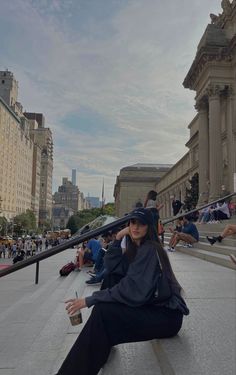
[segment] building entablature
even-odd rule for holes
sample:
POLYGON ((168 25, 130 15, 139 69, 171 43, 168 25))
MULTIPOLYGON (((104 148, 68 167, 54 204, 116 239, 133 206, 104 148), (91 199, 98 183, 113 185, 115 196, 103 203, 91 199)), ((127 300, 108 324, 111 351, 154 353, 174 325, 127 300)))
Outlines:
POLYGON ((230 0, 222 1, 223 14, 217 16, 211 14, 212 23, 208 25, 199 43, 196 56, 188 73, 183 83, 184 87, 197 91, 199 87, 199 78, 204 77, 204 71, 210 68, 216 67, 220 70, 230 70, 233 61, 235 57, 236 33, 236 2, 230 3, 230 0))
POLYGON ((222 13, 217 15, 213 14, 210 14, 211 22, 212 24, 217 26, 225 30, 227 37, 232 38, 232 37, 235 33, 235 29, 236 11, 236 0, 233 0, 232 3, 228 0, 222 0, 221 4, 223 11, 222 13))
POLYGON ((189 152, 187 152, 167 173, 163 176, 157 184, 157 189, 158 193, 160 193, 179 180, 180 180, 186 176, 188 172, 190 166, 189 165, 190 161, 189 152))

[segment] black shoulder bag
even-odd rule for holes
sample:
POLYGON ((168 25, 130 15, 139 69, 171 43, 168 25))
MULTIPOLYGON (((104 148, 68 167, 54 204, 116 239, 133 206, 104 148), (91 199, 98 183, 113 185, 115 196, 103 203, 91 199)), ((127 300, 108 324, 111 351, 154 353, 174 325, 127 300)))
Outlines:
POLYGON ((166 274, 163 269, 162 266, 159 255, 157 249, 156 251, 159 265, 158 270, 158 276, 156 290, 154 294, 154 296, 153 303, 157 305, 160 304, 162 304, 169 299, 172 295, 172 293, 171 286, 166 274))

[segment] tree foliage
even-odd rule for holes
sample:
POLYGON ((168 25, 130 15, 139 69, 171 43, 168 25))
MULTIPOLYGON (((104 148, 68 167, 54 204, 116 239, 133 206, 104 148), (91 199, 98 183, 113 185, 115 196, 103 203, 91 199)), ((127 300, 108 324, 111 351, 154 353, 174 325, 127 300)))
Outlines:
POLYGON ((21 235, 23 233, 28 233, 31 231, 35 231, 37 227, 36 220, 36 218, 32 210, 26 210, 26 212, 18 215, 14 217, 13 223, 14 227, 13 232, 17 234, 17 235, 21 235))
POLYGON ((0 235, 3 236, 5 235, 7 231, 7 227, 8 223, 6 218, 4 217, 0 217, 0 235))
POLYGON ((98 216, 103 215, 109 215, 114 216, 114 203, 108 203, 102 208, 95 208, 79 211, 69 219, 66 227, 71 230, 71 234, 73 234, 79 229, 90 222, 97 218, 98 216))
POLYGON ((198 173, 195 173, 191 179, 189 181, 190 187, 188 188, 186 188, 186 193, 184 201, 185 209, 188 210, 188 211, 193 209, 196 208, 199 196, 199 178, 198 173))

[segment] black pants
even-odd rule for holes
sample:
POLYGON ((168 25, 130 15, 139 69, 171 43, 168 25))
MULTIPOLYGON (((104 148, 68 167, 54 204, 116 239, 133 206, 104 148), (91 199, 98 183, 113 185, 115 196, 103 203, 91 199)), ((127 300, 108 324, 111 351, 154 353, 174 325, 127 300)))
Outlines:
POLYGON ((94 308, 86 324, 66 358, 57 375, 94 375, 98 373, 107 360, 112 346, 122 343, 145 341, 157 338, 165 338, 175 336, 181 328, 183 316, 181 312, 177 310, 173 310, 163 307, 157 307, 149 305, 133 308, 123 304, 115 303, 98 303, 94 308))
POLYGON ((213 211, 214 219, 217 220, 224 220, 228 219, 228 216, 226 214, 219 210, 215 210, 217 211, 213 211))

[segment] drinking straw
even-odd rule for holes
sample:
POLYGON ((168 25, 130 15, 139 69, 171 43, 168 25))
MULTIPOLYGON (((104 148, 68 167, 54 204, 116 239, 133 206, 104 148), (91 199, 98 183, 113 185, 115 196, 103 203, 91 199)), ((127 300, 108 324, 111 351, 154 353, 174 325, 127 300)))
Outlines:
POLYGON ((78 299, 78 294, 76 290, 75 294, 77 299, 78 299))

